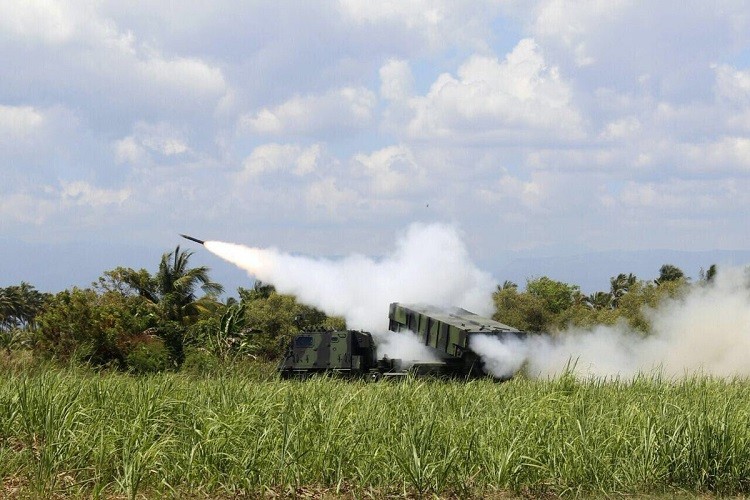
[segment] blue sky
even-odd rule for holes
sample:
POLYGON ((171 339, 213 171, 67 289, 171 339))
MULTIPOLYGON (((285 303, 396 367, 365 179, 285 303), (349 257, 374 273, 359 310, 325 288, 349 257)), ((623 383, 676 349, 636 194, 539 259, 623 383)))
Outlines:
MULTIPOLYGON (((677 251, 749 250, 750 166, 750 10, 746 2, 508 1, 465 1, 147 2, 10 0, 0 3, 0 175, 0 237, 6 249, 0 275, 1 284, 40 247, 39 260, 73 243, 99 249, 136 247, 157 255, 176 246, 178 232, 313 255, 386 254, 393 246, 394 236, 414 222, 447 222, 459 228, 474 258, 492 268, 500 256, 527 252, 561 256, 594 252, 669 249, 677 251)), ((89 258, 92 277, 117 264, 154 268, 153 262, 124 262, 89 258)), ((81 271, 80 253, 62 251, 55 268, 81 271)), ((45 288, 44 270, 24 279, 45 288)))

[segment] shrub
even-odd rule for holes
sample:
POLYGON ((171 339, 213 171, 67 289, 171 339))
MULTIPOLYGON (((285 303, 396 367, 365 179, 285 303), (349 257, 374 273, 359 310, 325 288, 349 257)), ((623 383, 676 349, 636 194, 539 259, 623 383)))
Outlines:
POLYGON ((170 360, 169 352, 162 340, 151 336, 148 336, 136 343, 131 349, 126 358, 126 364, 129 371, 138 374, 154 373, 166 370, 173 366, 170 360))

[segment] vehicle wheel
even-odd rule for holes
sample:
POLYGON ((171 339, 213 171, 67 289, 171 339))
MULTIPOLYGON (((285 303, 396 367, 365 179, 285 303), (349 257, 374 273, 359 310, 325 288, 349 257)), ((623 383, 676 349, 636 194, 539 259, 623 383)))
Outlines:
POLYGON ((369 376, 370 380, 373 382, 377 382, 381 380, 382 378, 382 374, 379 372, 372 372, 369 376))

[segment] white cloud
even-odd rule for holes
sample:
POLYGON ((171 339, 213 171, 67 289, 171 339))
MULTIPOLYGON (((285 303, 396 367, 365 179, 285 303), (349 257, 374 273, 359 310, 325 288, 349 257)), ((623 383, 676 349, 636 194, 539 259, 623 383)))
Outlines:
POLYGON ((639 119, 634 116, 627 116, 608 123, 600 134, 600 138, 607 141, 615 140, 632 139, 641 129, 641 124, 639 119))
POLYGON ((243 116, 240 120, 240 126, 256 133, 277 135, 284 134, 313 134, 323 131, 365 127, 370 124, 373 118, 373 112, 378 100, 373 92, 363 87, 343 87, 318 95, 296 96, 273 108, 264 108, 255 113, 243 116))
POLYGON ((590 40, 591 33, 600 25, 605 25, 618 19, 618 13, 629 6, 630 2, 623 0, 596 0, 583 3, 566 0, 552 0, 542 4, 538 12, 532 29, 536 36, 543 38, 553 38, 557 40, 572 54, 576 64, 580 66, 587 66, 596 62, 596 58, 591 51, 592 47, 590 40))
POLYGON ((29 65, 29 71, 22 71, 11 80, 20 90, 31 84, 47 89, 51 95, 58 95, 59 91, 88 96, 88 100, 96 103, 105 96, 105 104, 99 106, 99 112, 108 110, 116 103, 133 111, 143 105, 173 109, 188 106, 193 110, 198 107, 215 107, 229 90, 222 69, 205 61, 200 56, 169 53, 152 40, 141 40, 134 31, 120 29, 115 19, 103 15, 104 5, 97 1, 78 2, 34 0, 22 1, 12 0, 0 3, 0 36, 5 34, 7 38, 4 56, 29 65), (27 80, 27 73, 34 81, 27 80))
POLYGON ((409 192, 423 185, 426 179, 426 170, 418 164, 411 150, 403 145, 387 147, 367 155, 363 154, 355 155, 354 160, 364 167, 366 174, 372 179, 373 189, 376 195, 391 195, 409 192))
POLYGON ((315 171, 322 157, 322 147, 318 143, 306 148, 295 144, 283 144, 271 143, 256 147, 243 162, 243 169, 238 178, 244 182, 256 177, 278 171, 285 171, 290 172, 297 176, 304 176, 315 171))
POLYGON ((635 2, 631 0, 594 0, 583 2, 568 0, 542 0, 536 9, 527 9, 522 13, 530 27, 532 35, 543 48, 546 55, 568 74, 580 73, 577 83, 580 89, 593 90, 601 86, 611 86, 623 90, 677 100, 687 100, 705 97, 712 76, 706 70, 710 65, 740 52, 750 39, 748 27, 750 22, 746 3, 735 0, 718 0, 714 2, 694 2, 687 8, 679 2, 635 2))
POLYGON ((114 204, 122 204, 130 197, 132 193, 130 189, 126 188, 118 190, 114 190, 99 188, 84 181, 78 181, 68 182, 62 181, 59 194, 61 199, 64 204, 78 205, 92 207, 99 207, 114 204))
POLYGON ((115 158, 118 163, 128 163, 135 164, 150 161, 153 153, 164 157, 169 157, 182 155, 192 152, 184 137, 184 133, 167 123, 163 122, 152 124, 144 122, 138 122, 133 128, 133 134, 125 137, 114 142, 113 146, 115 154, 115 158))
POLYGON ((426 96, 412 99, 415 115, 408 127, 412 137, 454 138, 459 136, 466 140, 513 140, 568 139, 581 137, 582 118, 573 104, 571 89, 555 68, 547 65, 533 40, 524 38, 502 62, 493 57, 473 56, 459 68, 457 77, 447 74, 440 75, 426 96))
POLYGON ((408 61, 395 59, 390 59, 379 69, 379 74, 381 82, 380 90, 380 94, 383 99, 394 101, 400 101, 410 97, 413 93, 414 79, 408 61))
POLYGON ((494 204, 499 203, 507 207, 520 205, 528 209, 538 210, 542 208, 544 200, 550 195, 542 179, 537 175, 532 176, 532 180, 523 180, 517 177, 507 174, 502 176, 491 186, 481 186, 476 189, 477 197, 487 203, 494 204))
POLYGON ((692 169, 705 172, 716 171, 738 170, 750 173, 750 138, 744 137, 724 137, 718 140, 706 143, 681 145, 677 148, 688 159, 688 164, 692 169))
POLYGON ((490 1, 457 2, 449 0, 414 0, 410 1, 390 0, 377 1, 361 0, 339 0, 339 6, 345 17, 360 25, 369 24, 381 24, 401 26, 410 32, 417 34, 422 38, 434 49, 452 43, 485 49, 489 35, 488 22, 498 9, 497 2, 490 1))
POLYGON ((0 33, 5 32, 26 40, 38 40, 52 44, 64 42, 71 38, 75 29, 75 21, 71 15, 71 11, 66 3, 52 0, 7 0, 0 3, 0 33))
POLYGON ((115 153, 115 158, 118 163, 128 163, 135 164, 143 161, 146 156, 145 150, 133 136, 129 136, 122 139, 115 141, 114 145, 115 153))
POLYGON ((567 171, 571 173, 576 172, 598 170, 607 170, 615 166, 632 163, 631 151, 625 149, 592 147, 585 150, 577 149, 556 149, 532 150, 526 155, 525 164, 532 168, 542 170, 556 170, 567 171))
POLYGON ((699 218, 703 228, 715 225, 741 247, 750 241, 744 228, 750 167, 750 74, 747 59, 750 36, 748 6, 727 0, 677 9, 677 2, 645 4, 622 0, 577 2, 565 0, 455 2, 450 0, 305 2, 292 9, 273 3, 187 3, 179 9, 147 1, 127 5, 109 0, 0 1, 0 55, 8 69, 0 80, 0 155, 4 160, 0 220, 12 239, 27 220, 27 235, 69 232, 72 239, 93 228, 139 227, 138 234, 161 235, 185 212, 208 228, 227 221, 229 235, 243 234, 250 221, 268 221, 257 225, 262 242, 330 253, 332 238, 319 238, 319 230, 347 235, 347 248, 368 252, 382 227, 389 231, 415 218, 451 220, 483 235, 468 234, 486 249, 496 245, 550 246, 565 242, 591 246, 670 244, 687 226, 699 218), (618 229, 629 223, 633 231, 623 238, 618 229), (515 10, 516 16, 494 15, 515 10))
POLYGON ((155 87, 169 89, 181 94, 188 94, 198 96, 212 96, 217 100, 222 97, 227 90, 227 85, 221 69, 212 66, 197 58, 176 57, 167 58, 155 51, 151 50, 133 59, 133 63, 139 79, 155 87))
POLYGON ((313 183, 308 187, 305 198, 309 208, 316 210, 322 210, 329 216, 339 219, 345 219, 356 206, 360 200, 360 196, 352 189, 345 187, 340 187, 337 179, 330 177, 313 183))
POLYGON ((626 208, 639 210, 646 216, 662 211, 662 216, 676 216, 689 219, 739 209, 748 205, 749 197, 738 189, 734 181, 725 181, 683 180, 671 179, 667 181, 640 183, 631 181, 626 184, 617 196, 617 202, 626 208))
POLYGON ((22 139, 31 135, 43 125, 44 121, 44 117, 43 112, 31 106, 8 106, 0 104, 0 145, 6 139, 22 139))
POLYGON ((58 209, 55 203, 49 200, 37 198, 26 192, 16 192, 18 193, 3 194, 0 198, 0 227, 9 227, 15 224, 29 224, 40 225, 44 223, 50 215, 54 214, 58 209))
POLYGON ((714 70, 716 74, 716 92, 717 96, 729 102, 743 106, 750 104, 750 71, 746 71, 738 70, 729 65, 724 64, 722 65, 714 65, 714 70))

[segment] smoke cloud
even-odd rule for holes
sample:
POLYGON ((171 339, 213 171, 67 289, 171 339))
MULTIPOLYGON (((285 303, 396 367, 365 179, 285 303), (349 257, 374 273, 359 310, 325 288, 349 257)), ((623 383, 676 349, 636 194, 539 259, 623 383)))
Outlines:
POLYGON ((505 374, 508 368, 523 365, 527 374, 533 377, 551 377, 570 369, 579 377, 632 377, 640 373, 658 373, 672 378, 700 374, 724 377, 750 375, 750 291, 747 270, 728 268, 721 270, 712 283, 704 286, 694 286, 684 298, 667 300, 656 310, 647 311, 654 332, 648 338, 631 330, 624 323, 613 326, 599 326, 591 330, 571 329, 556 336, 530 336, 524 341, 501 341, 492 337, 472 345, 485 361, 485 365, 497 376, 505 374))
POLYGON ((378 339, 379 354, 406 359, 433 360, 428 350, 407 335, 388 335, 388 309, 391 302, 426 303, 442 306, 459 306, 483 314, 492 314, 491 294, 496 285, 494 279, 474 265, 456 229, 444 224, 412 224, 395 244, 395 248, 391 254, 379 259, 358 255, 352 255, 339 259, 313 258, 293 255, 271 248, 256 248, 216 241, 206 241, 205 246, 209 251, 247 271, 252 277, 273 284, 280 293, 294 294, 301 302, 317 307, 328 314, 345 317, 349 328, 371 331, 378 339))

